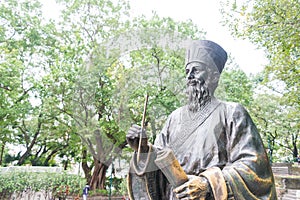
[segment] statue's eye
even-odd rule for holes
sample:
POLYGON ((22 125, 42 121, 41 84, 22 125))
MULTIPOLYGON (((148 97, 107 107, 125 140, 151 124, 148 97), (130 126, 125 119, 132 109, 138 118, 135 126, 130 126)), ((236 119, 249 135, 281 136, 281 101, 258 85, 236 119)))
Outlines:
POLYGON ((189 69, 186 69, 186 74, 190 73, 189 72, 189 69))
POLYGON ((195 69, 193 70, 195 74, 198 74, 201 70, 197 68, 193 68, 195 69))

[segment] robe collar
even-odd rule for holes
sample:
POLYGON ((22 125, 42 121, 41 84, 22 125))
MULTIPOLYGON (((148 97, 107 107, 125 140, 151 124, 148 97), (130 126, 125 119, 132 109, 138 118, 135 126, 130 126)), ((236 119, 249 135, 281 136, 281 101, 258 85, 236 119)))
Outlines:
POLYGON ((192 133, 196 131, 198 127, 202 125, 204 122, 214 111, 220 104, 220 100, 219 102, 215 97, 212 97, 209 102, 205 104, 202 108, 202 109, 191 115, 191 111, 189 110, 187 105, 182 107, 181 110, 180 114, 181 120, 180 120, 182 123, 180 129, 180 136, 176 138, 178 139, 172 144, 170 144, 170 148, 175 149, 173 148, 177 148, 178 145, 180 145, 189 138, 192 134, 192 133))

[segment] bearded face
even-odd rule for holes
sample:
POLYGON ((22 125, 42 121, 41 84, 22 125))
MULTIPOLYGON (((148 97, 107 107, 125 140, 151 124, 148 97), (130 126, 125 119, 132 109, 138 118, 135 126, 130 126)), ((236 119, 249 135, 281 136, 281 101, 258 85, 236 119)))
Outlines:
POLYGON ((187 86, 188 104, 189 111, 196 112, 202 109, 203 107, 209 100, 210 99, 209 90, 204 80, 194 79, 189 79, 187 82, 187 86))

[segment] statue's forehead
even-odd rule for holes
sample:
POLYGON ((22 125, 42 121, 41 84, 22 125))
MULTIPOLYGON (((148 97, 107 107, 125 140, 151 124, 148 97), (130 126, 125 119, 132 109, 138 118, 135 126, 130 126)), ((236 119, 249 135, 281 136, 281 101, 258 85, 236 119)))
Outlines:
POLYGON ((195 67, 200 67, 207 68, 207 64, 203 62, 193 61, 195 62, 191 62, 186 65, 186 68, 195 67))
POLYGON ((187 64, 185 69, 188 70, 189 70, 193 67, 197 68, 197 69, 205 71, 211 74, 215 74, 213 73, 216 72, 220 74, 217 68, 214 63, 209 63, 194 61, 192 62, 191 62, 187 64))
POLYGON ((190 69, 194 67, 198 69, 203 70, 210 71, 210 69, 206 63, 200 62, 192 62, 186 65, 186 69, 190 69))

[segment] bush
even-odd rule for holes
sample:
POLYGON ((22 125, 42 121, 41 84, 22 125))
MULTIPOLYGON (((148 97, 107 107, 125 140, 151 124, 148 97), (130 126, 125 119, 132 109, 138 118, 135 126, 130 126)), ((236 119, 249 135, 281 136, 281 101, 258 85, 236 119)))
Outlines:
POLYGON ((53 197, 59 197, 63 199, 68 195, 76 195, 80 193, 82 189, 85 184, 85 180, 79 176, 65 173, 56 173, 34 172, 7 172, 5 173, 0 173, 0 199, 7 199, 11 198, 13 194, 22 195, 23 192, 27 192, 28 195, 32 194, 32 196, 34 192, 43 192, 47 196, 51 195, 53 197))

